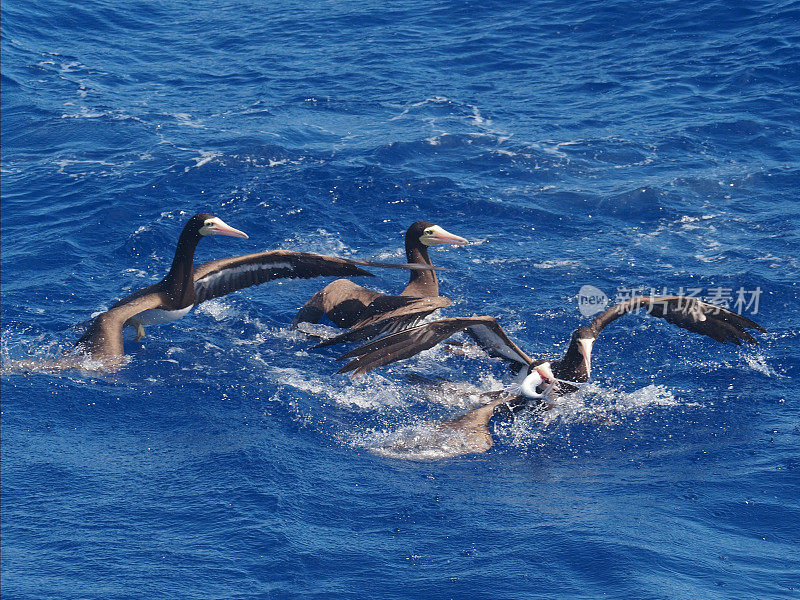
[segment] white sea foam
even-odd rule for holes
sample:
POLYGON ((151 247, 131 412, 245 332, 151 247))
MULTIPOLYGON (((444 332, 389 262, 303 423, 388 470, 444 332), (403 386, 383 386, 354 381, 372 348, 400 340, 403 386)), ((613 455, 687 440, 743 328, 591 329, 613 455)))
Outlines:
POLYGON ((481 451, 474 441, 462 430, 443 428, 432 422, 421 422, 390 430, 382 430, 376 429, 354 436, 350 443, 355 447, 363 448, 373 453, 387 458, 422 461, 439 460, 481 451))
POLYGON ((420 107, 430 103, 435 104, 440 104, 450 102, 447 98, 439 96, 436 96, 414 103, 413 103, 406 108, 399 114, 389 119, 389 121, 393 121, 398 120, 402 118, 410 113, 412 109, 420 107))
MULTIPOLYGON (((256 332, 245 337, 232 339, 231 343, 238 346, 258 348, 260 353, 265 346, 275 346, 267 343, 276 340, 295 343, 308 343, 308 336, 300 330, 286 327, 273 327, 265 324, 258 318, 229 306, 219 314, 220 318, 230 319, 235 318, 241 319, 245 323, 254 327, 256 332)), ((203 303, 201 307, 207 304, 203 303)))
MULTIPOLYGON (((62 119, 86 119, 109 118, 115 120, 129 120, 141 122, 139 118, 120 111, 110 111, 94 110, 86 106, 82 106, 77 112, 69 113, 63 113, 61 116, 62 119)), ((72 102, 66 102, 64 106, 73 106, 72 102)))
POLYGON ((72 371, 79 374, 95 376, 99 373, 114 371, 127 364, 132 360, 130 356, 116 357, 110 365, 108 361, 97 360, 81 352, 71 343, 54 340, 43 334, 32 335, 30 328, 19 332, 5 328, 2 335, 2 349, 0 353, 1 362, 0 373, 32 373, 55 374, 62 376, 64 372, 72 371))
POLYGON ((228 156, 232 159, 243 162, 249 166, 256 168, 272 168, 290 165, 298 165, 308 161, 307 157, 302 156, 294 159, 290 158, 283 158, 277 159, 270 157, 263 158, 265 157, 233 154, 228 156))
POLYGON ((330 232, 322 228, 318 228, 314 236, 304 236, 302 237, 292 236, 285 238, 285 247, 296 248, 301 248, 305 251, 330 255, 343 256, 353 255, 355 251, 341 240, 339 234, 330 232))
POLYGON ((217 299, 213 299, 202 303, 198 306, 197 311, 198 313, 207 314, 217 321, 220 321, 230 316, 232 312, 228 304, 221 300, 217 299))
POLYGON ((134 163, 130 160, 121 161, 117 163, 100 160, 91 160, 63 159, 54 162, 58 167, 58 173, 69 177, 75 179, 89 174, 101 177, 109 177, 119 175, 121 169, 128 167, 134 163), (72 171, 75 166, 88 167, 72 171))
MULTIPOLYGON (((378 410, 406 405, 406 401, 401 396, 397 387, 388 383, 388 381, 378 375, 360 379, 358 383, 347 384, 343 387, 336 386, 331 378, 318 375, 312 372, 292 368, 267 365, 267 369, 276 382, 283 385, 289 386, 344 407, 353 407, 365 410, 378 410)), ((337 374, 335 378, 342 378, 337 374)))
POLYGON ((387 261, 401 258, 405 260, 405 250, 402 248, 397 248, 397 249, 383 251, 377 254, 376 261, 387 261))
POLYGON ((768 377, 777 377, 778 375, 776 371, 768 364, 766 359, 761 352, 754 354, 747 350, 740 350, 741 353, 745 362, 751 369, 768 377))
POLYGON ((499 264, 506 265, 510 265, 529 262, 527 258, 499 257, 493 258, 474 258, 470 261, 475 264, 480 264, 495 265, 499 264))
POLYGON ((107 115, 107 113, 102 111, 93 111, 87 107, 82 106, 77 113, 70 113, 72 114, 65 113, 61 115, 61 119, 70 118, 86 118, 90 119, 99 118, 107 115))
POLYGON ((472 114, 470 118, 475 126, 488 126, 493 122, 489 119, 483 117, 479 110, 477 106, 468 104, 467 106, 472 109, 472 114))
POLYGON ((568 164, 570 162, 567 154, 560 149, 564 146, 571 146, 580 143, 580 141, 557 142, 552 140, 548 140, 539 143, 531 144, 531 147, 536 150, 540 151, 545 154, 553 156, 564 161, 568 164))
MULTIPOLYGON (((134 268, 123 269, 123 273, 126 275, 131 275, 138 278, 151 278, 152 274, 140 269, 134 268)), ((139 233, 139 230, 136 231, 139 233)), ((142 229, 141 227, 138 229, 142 229)))
MULTIPOLYGON (((504 131, 496 131, 492 129, 492 120, 483 115, 478 106, 471 104, 463 104, 442 96, 433 96, 408 105, 400 113, 389 119, 389 121, 394 121, 409 117, 413 114, 429 127, 436 134, 423 140, 433 146, 440 145, 446 136, 464 132, 453 132, 448 124, 454 125, 462 130, 464 125, 480 130, 479 135, 489 135, 492 141, 499 144, 510 138, 512 134, 504 131), (443 114, 441 109, 426 110, 427 106, 434 107, 449 107, 448 114, 443 114)), ((473 143, 473 139, 467 138, 466 143, 473 143)), ((466 135, 471 135, 468 131, 466 135)))
MULTIPOLYGON (((424 391, 426 399, 432 403, 468 411, 477 408, 486 402, 484 396, 487 392, 503 390, 505 385, 490 374, 481 374, 479 384, 464 382, 450 381, 427 387, 424 391)), ((487 357, 484 352, 483 358, 487 357)))
MULTIPOLYGON (((620 418, 625 414, 640 412, 653 408, 673 407, 682 404, 665 385, 652 384, 630 392, 614 388, 606 388, 594 383, 590 383, 577 392, 559 398, 555 403, 555 409, 546 413, 546 423, 559 419, 565 422, 583 422, 589 420, 603 419, 609 421, 620 418)), ((685 405, 699 406, 695 403, 682 403, 685 405)))
POLYGON ((342 330, 328 325, 316 323, 302 322, 297 324, 297 330, 317 338, 328 339, 336 336, 342 333, 342 330))
POLYGON ((76 61, 72 61, 68 63, 61 63, 60 68, 60 73, 68 73, 76 71, 76 70, 86 68, 82 64, 76 61))
POLYGON ((195 128, 203 128, 204 126, 200 123, 193 119, 192 115, 185 113, 176 113, 171 116, 175 117, 179 125, 184 126, 195 128))
POLYGON ((523 448, 541 445, 553 436, 561 436, 562 430, 569 437, 569 427, 581 424, 608 426, 618 424, 630 419, 637 419, 651 411, 678 407, 700 407, 698 403, 684 401, 678 398, 664 385, 650 385, 631 392, 610 388, 605 388, 591 382, 576 392, 556 399, 552 410, 527 413, 520 413, 510 425, 496 432, 505 442, 515 447, 523 448))
MULTIPOLYGON (((210 162, 216 158, 222 156, 222 153, 213 151, 208 151, 198 150, 199 156, 192 159, 195 163, 194 168, 198 168, 210 162)), ((191 167, 189 166, 184 168, 184 172, 188 172, 191 167)))
POLYGON ((552 269, 557 268, 576 267, 581 266, 579 262, 571 260, 549 260, 535 263, 531 266, 538 269, 552 269))
MULTIPOLYGON (((695 407, 700 405, 682 401, 663 385, 652 385, 630 392, 589 384, 578 392, 556 399, 554 408, 548 411, 521 412, 509 425, 493 433, 493 437, 515 447, 523 448, 538 445, 564 428, 583 423, 613 424, 655 410, 678 406, 695 407)), ((411 460, 434 460, 485 451, 487 447, 484 440, 465 431, 441 426, 439 421, 415 421, 399 427, 375 428, 351 434, 349 444, 386 457, 411 460)), ((438 403, 459 406, 462 414, 481 405, 483 401, 478 394, 486 391, 461 384, 439 386, 439 390, 428 395, 432 401, 439 395, 438 403)))

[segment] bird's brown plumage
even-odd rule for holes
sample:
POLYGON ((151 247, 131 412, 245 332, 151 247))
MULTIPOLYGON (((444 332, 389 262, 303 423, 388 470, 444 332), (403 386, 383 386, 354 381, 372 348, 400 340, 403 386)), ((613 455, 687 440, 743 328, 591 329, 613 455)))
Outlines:
MULTIPOLYGON (((310 298, 297 314, 292 323, 292 328, 304 322, 317 323, 326 315, 337 327, 352 329, 350 331, 325 341, 321 345, 329 345, 349 341, 360 341, 411 326, 435 310, 451 305, 451 299, 439 296, 438 279, 434 270, 411 271, 409 282, 399 295, 390 295, 370 290, 345 279, 335 280, 310 298)), ((405 244, 408 263, 428 266, 432 266, 424 236, 434 229, 440 236, 437 241, 427 243, 467 243, 464 239, 448 233, 431 223, 421 221, 413 224, 406 232, 405 244)))
MULTIPOLYGON (((703 334, 719 342, 758 344, 756 339, 746 330, 752 329, 762 332, 767 331, 752 320, 726 309, 691 298, 677 296, 663 297, 642 296, 617 304, 597 316, 590 325, 575 329, 565 355, 552 363, 552 370, 556 378, 579 382, 588 380, 584 357, 580 352, 581 340, 595 339, 605 327, 620 317, 643 308, 650 314, 693 332, 703 334)), ((391 334, 355 349, 341 356, 339 360, 352 359, 338 371, 356 377, 378 367, 411 357, 438 344, 460 331, 465 331, 491 355, 506 360, 518 369, 526 367, 529 372, 545 361, 532 359, 513 342, 494 318, 486 316, 442 319, 391 334)), ((524 395, 503 391, 490 394, 492 399, 482 406, 456 418, 428 424, 438 430, 459 435, 460 444, 447 443, 452 455, 485 452, 493 445, 489 424, 494 415, 516 411, 532 402, 524 395)), ((564 393, 574 390, 574 386, 564 385, 555 393, 564 393)), ((538 405, 545 410, 554 405, 537 400, 538 405)))
MULTIPOLYGON (((434 346, 458 332, 464 330, 492 355, 503 358, 521 367, 530 365, 533 360, 518 347, 491 316, 442 319, 397 332, 359 347, 341 356, 338 360, 351 359, 339 372, 351 372, 353 377, 366 373, 375 368, 408 358, 434 346)), ((719 342, 758 344, 747 329, 765 332, 764 328, 748 318, 721 307, 691 298, 678 296, 660 297, 641 296, 613 306, 596 317, 589 326, 581 327, 575 332, 595 339, 605 327, 621 316, 643 308, 651 315, 663 319, 684 329, 705 335, 719 342)), ((578 350, 578 338, 574 334, 563 358, 552 363, 556 377, 580 382, 585 375, 579 372, 579 364, 583 359, 578 350)))
POLYGON ((197 304, 244 288, 280 278, 309 278, 321 276, 372 276, 360 266, 370 266, 426 270, 424 265, 396 265, 378 262, 353 260, 317 254, 283 250, 275 250, 215 260, 193 267, 193 259, 195 248, 211 221, 221 224, 216 233, 246 237, 243 233, 228 226, 211 214, 199 213, 190 219, 181 233, 170 270, 161 281, 136 292, 115 303, 109 310, 97 316, 77 343, 78 347, 95 359, 108 362, 124 354, 122 331, 126 325, 141 326, 147 311, 166 311, 166 320, 177 318, 197 304))

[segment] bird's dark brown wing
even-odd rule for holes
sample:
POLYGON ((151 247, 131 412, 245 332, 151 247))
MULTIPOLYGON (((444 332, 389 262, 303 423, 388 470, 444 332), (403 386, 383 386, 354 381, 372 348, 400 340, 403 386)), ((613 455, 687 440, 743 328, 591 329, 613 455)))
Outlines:
MULTIPOLYGON (((234 291, 280 278, 312 278, 322 276, 355 276, 359 275, 372 276, 372 274, 356 265, 355 261, 347 259, 317 254, 282 250, 271 251, 216 260, 199 265, 194 272, 195 300, 196 304, 234 291)), ((369 261, 359 261, 359 264, 367 265, 369 261)))
POLYGON ((429 349, 458 332, 466 329, 492 355, 526 366, 532 361, 507 335, 494 318, 486 316, 467 318, 457 318, 443 319, 401 331, 376 340, 353 350, 345 354, 336 360, 353 359, 338 371, 342 373, 352 372, 352 377, 356 377, 378 367, 411 357, 424 350, 429 349))
POLYGON ((516 372, 521 367, 527 367, 534 361, 519 346, 510 339, 505 331, 492 317, 472 317, 483 320, 483 322, 467 327, 465 332, 487 352, 490 356, 504 360, 510 364, 516 372))
POLYGON ((144 311, 162 307, 163 299, 159 292, 151 291, 151 292, 133 295, 122 304, 118 304, 107 311, 99 315, 92 321, 87 330, 76 344, 95 359, 102 360, 124 355, 122 331, 127 320, 144 311))
POLYGON ((427 309, 431 311, 441 307, 448 306, 452 303, 449 299, 442 297, 421 297, 382 294, 374 299, 362 312, 359 321, 352 326, 359 327, 372 324, 386 317, 399 316, 406 312, 413 313, 427 309))
POLYGON ((363 314, 373 313, 352 326, 351 330, 319 343, 314 347, 321 347, 348 342, 360 342, 380 336, 398 332, 416 325, 419 321, 438 309, 449 306, 453 302, 448 298, 444 297, 428 298, 418 298, 406 296, 387 296, 377 297, 365 310, 363 314))
POLYGON ((366 266, 376 268, 385 268, 399 270, 424 271, 447 271, 447 267, 440 267, 427 264, 415 263, 390 263, 367 260, 347 259, 353 264, 362 266, 366 266))
POLYGON ((748 318, 719 306, 703 302, 695 298, 679 296, 637 296, 611 307, 599 315, 591 322, 590 327, 598 334, 609 324, 623 315, 643 309, 650 315, 663 319, 679 327, 708 336, 723 344, 729 342, 738 345, 744 342, 756 344, 758 343, 746 329, 753 329, 760 332, 767 332, 764 328, 748 318))

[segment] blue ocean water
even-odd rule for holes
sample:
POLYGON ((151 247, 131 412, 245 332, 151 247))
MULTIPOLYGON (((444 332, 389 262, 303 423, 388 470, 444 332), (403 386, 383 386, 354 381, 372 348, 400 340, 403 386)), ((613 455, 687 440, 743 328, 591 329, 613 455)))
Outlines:
MULTIPOLYGON (((5 600, 36 598, 797 598, 800 593, 799 380, 800 2, 439 2, 85 2, 6 0, 2 5, 2 359, 56 356, 76 339, 74 326, 118 298, 163 276, 186 217, 202 209, 249 233, 250 240, 204 239, 197 260, 282 248, 401 262, 403 232, 412 221, 424 218, 476 243, 431 250, 452 315, 491 314, 533 355, 557 356, 582 318, 575 299, 581 285, 594 285, 612 298, 628 289, 762 291, 747 313, 767 328, 758 348, 727 347, 643 316, 620 319, 595 344, 595 383, 564 401, 544 419, 527 416, 494 424, 495 448, 483 455, 408 461, 379 452, 399 434, 430 419, 453 417, 472 407, 470 395, 509 382, 502 366, 482 357, 455 357, 439 349, 353 382, 336 374, 338 349, 310 350, 311 340, 287 327, 298 307, 328 280, 275 282, 207 303, 179 322, 150 328, 146 339, 126 345, 132 362, 119 373, 2 374, 2 593, 5 600)), ((368 285, 390 292, 402 289, 406 275, 378 269, 368 285)))

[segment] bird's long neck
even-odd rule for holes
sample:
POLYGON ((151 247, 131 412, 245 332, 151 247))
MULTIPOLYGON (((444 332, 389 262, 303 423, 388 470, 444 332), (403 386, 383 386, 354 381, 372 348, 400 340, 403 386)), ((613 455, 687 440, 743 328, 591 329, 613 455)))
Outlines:
MULTIPOLYGON (((410 274, 410 279, 408 284, 401 294, 407 296, 426 297, 438 297, 439 293, 438 288, 438 280, 434 270, 412 270, 410 274)), ((415 243, 406 243, 407 263, 417 264, 432 265, 428 252, 428 247, 418 241, 415 243)))
POLYGON ((193 266, 193 256, 201 235, 187 226, 179 238, 174 258, 170 269, 164 280, 167 292, 173 302, 177 303, 176 308, 183 308, 194 303, 193 266))
POLYGON ((588 375, 583 356, 580 351, 580 343, 573 337, 566 353, 562 359, 556 363, 553 363, 553 372, 555 376, 561 379, 578 382, 583 382, 588 380, 588 375))

